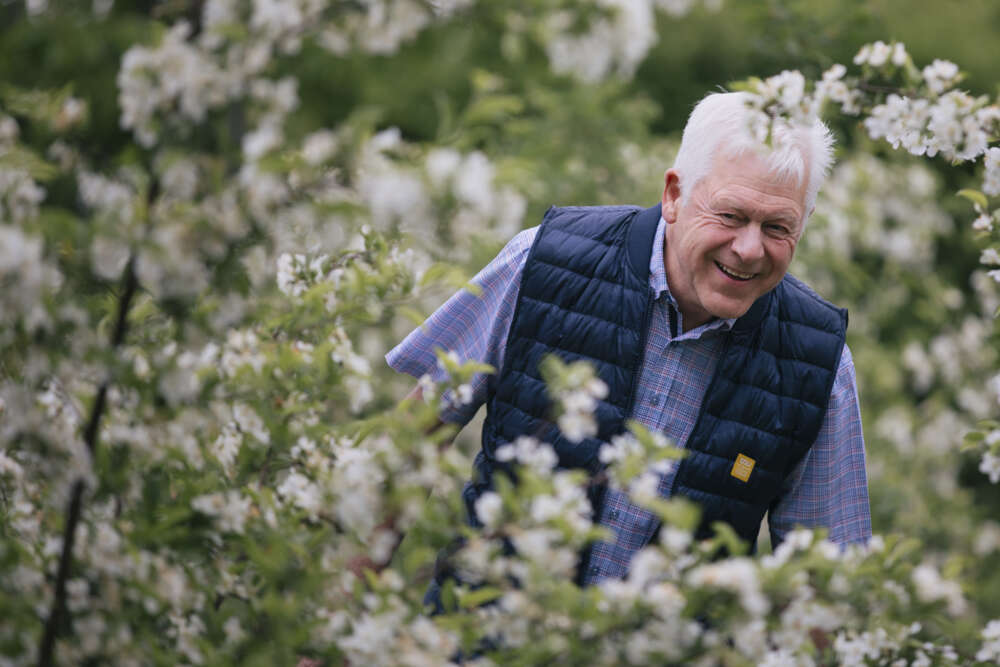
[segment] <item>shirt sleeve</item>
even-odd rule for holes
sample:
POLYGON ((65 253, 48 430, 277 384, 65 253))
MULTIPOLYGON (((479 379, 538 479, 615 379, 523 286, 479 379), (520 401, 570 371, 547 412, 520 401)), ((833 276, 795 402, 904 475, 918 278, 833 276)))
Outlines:
MULTIPOLYGON (((426 374, 436 381, 446 380, 447 372, 438 364, 435 349, 453 352, 462 362, 473 360, 491 365, 499 371, 516 302, 522 271, 538 228, 534 227, 517 234, 490 263, 470 281, 482 290, 478 296, 467 289, 460 290, 386 355, 387 364, 395 370, 418 378, 426 374)), ((465 425, 487 399, 489 377, 478 373, 471 381, 471 400, 459 406, 447 392, 440 416, 443 421, 465 425)))
POLYGON ((868 541, 872 534, 863 437, 855 371, 850 351, 845 345, 825 417, 816 441, 791 477, 792 483, 790 490, 772 506, 769 516, 772 543, 778 544, 790 530, 797 526, 829 529, 829 540, 841 545, 868 541))

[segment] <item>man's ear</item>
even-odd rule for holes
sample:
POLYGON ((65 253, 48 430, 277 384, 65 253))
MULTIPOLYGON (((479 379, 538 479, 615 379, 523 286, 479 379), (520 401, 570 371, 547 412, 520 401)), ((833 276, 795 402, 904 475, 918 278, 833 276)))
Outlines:
POLYGON ((677 215, 680 207, 681 201, 680 180, 679 175, 675 169, 671 168, 666 171, 664 177, 665 185, 661 203, 662 216, 667 223, 674 223, 677 219, 677 215))

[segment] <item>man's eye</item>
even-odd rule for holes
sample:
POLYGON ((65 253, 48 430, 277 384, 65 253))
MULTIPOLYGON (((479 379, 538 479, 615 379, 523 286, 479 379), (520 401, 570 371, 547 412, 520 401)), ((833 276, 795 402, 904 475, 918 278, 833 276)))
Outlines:
POLYGON ((738 220, 738 216, 736 214, 732 213, 722 213, 721 216, 722 217, 728 220, 738 220))
POLYGON ((766 227, 769 234, 776 237, 786 237, 791 233, 789 229, 783 225, 773 224, 766 227))

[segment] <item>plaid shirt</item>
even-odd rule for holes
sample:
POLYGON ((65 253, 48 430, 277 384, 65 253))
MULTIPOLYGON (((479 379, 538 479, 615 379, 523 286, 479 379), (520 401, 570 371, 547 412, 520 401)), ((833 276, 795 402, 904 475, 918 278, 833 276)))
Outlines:
MULTIPOLYGON (((772 540, 776 542, 795 526, 827 527, 831 541, 841 544, 866 541, 871 535, 864 447, 854 368, 850 351, 845 346, 823 424, 813 446, 788 480, 788 490, 768 517, 772 540)), ((663 256, 665 222, 661 219, 655 235, 650 267, 650 284, 656 295, 632 417, 650 429, 662 433, 681 447, 685 446, 716 365, 726 332, 735 320, 714 320, 686 332, 666 280, 663 256), (670 317, 676 318, 678 335, 672 336, 670 317)), ((437 381, 445 377, 436 360, 435 347, 453 351, 463 360, 474 359, 501 369, 506 340, 517 298, 521 273, 538 227, 521 232, 471 281, 483 289, 479 298, 466 290, 459 291, 385 357, 393 369, 418 377, 427 373, 437 381)), ((595 544, 584 580, 588 583, 626 575, 631 557, 651 540, 659 521, 652 513, 631 503, 626 493, 609 490, 597 521, 615 534, 615 540, 595 544)), ((443 409, 441 418, 451 423, 466 424, 488 397, 488 377, 479 375, 472 381, 473 401, 467 405, 443 409)), ((662 496, 669 495, 673 473, 661 477, 659 489, 662 496)))

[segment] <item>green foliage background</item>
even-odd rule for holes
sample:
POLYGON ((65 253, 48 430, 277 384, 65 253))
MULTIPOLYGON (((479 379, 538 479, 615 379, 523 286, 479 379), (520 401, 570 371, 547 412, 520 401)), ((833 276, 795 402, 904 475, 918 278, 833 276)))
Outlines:
MULTIPOLYGON (((509 30, 513 14, 530 24, 532 12, 546 3, 489 2, 426 29, 390 56, 353 52, 338 57, 307 41, 300 52, 274 60, 268 75, 297 77, 300 103, 283 125, 290 145, 321 127, 350 127, 357 142, 395 126, 416 153, 432 145, 485 153, 496 167, 496 182, 526 198, 522 227, 533 226, 550 204, 652 203, 657 198, 688 110, 705 93, 741 79, 795 69, 815 78, 834 62, 848 63, 861 45, 878 39, 903 41, 918 64, 942 57, 961 64, 972 93, 997 95, 996 63, 1000 61, 1000 5, 989 0, 959 2, 778 0, 756 2, 730 0, 714 13, 698 5, 683 18, 657 14, 658 39, 633 76, 588 84, 551 71, 537 33, 509 30)), ((827 298, 852 310, 849 342, 856 361, 868 450, 874 531, 917 538, 947 572, 964 579, 979 622, 1000 616, 1000 547, 982 547, 983 526, 999 532, 1000 490, 977 471, 978 457, 958 451, 962 433, 982 418, 968 392, 982 396, 998 362, 992 321, 998 289, 978 273, 979 246, 968 226, 972 209, 953 193, 976 184, 973 169, 902 156, 866 138, 855 117, 831 118, 839 143, 838 198, 822 200, 799 251, 795 269, 827 298), (921 240, 920 261, 887 251, 884 241, 900 230, 921 240), (834 245, 836 213, 853 219, 848 245, 834 245), (903 358, 918 348, 932 371, 929 381, 917 381, 918 369, 903 358), (894 198, 904 202, 894 209, 871 204, 894 198)), ((154 42, 172 21, 198 15, 199 2, 116 2, 107 18, 94 18, 88 2, 50 2, 50 12, 29 18, 22 2, 0 1, 0 101, 20 120, 22 143, 44 157, 55 135, 77 146, 95 172, 151 164, 154 156, 120 126, 116 78, 124 52, 133 44, 154 42), (87 102, 86 122, 56 134, 33 109, 16 108, 32 90, 69 93, 87 102)), ((367 239, 370 258, 384 257, 387 243, 405 238, 440 263, 437 281, 418 287, 373 258, 380 276, 348 293, 358 308, 345 321, 352 339, 367 339, 365 354, 375 360, 376 396, 362 415, 375 425, 410 387, 377 361, 389 346, 495 254, 504 240, 483 230, 455 230, 446 216, 412 240, 398 219, 367 239)), ((46 180, 47 200, 33 228, 53 249, 91 330, 106 336, 112 327, 119 287, 93 276, 87 254, 93 232, 72 171, 58 171, 46 180)), ((152 467, 130 515, 156 518, 136 527, 149 548, 203 549, 200 527, 185 503, 171 513, 166 497, 191 498, 209 487, 204 479, 185 489, 165 466, 152 467)), ((173 339, 190 342, 210 335, 207 323, 224 294, 191 301, 142 296, 132 315, 132 344, 151 352, 173 339)), ((318 394, 342 381, 338 368, 303 368, 276 336, 271 363, 294 376, 284 387, 271 376, 243 373, 241 390, 260 405, 274 441, 294 440, 279 404, 283 392, 306 387, 318 394)), ((287 600, 308 583, 309 554, 330 534, 316 533, 307 544, 268 537, 249 557, 275 584, 261 604, 273 620, 299 613, 287 600)), ((185 134, 170 137, 174 149, 196 152, 204 161, 207 182, 224 183, 240 164, 239 128, 247 110, 234 103, 185 134)), ((0 376, 29 383, 28 355, 48 355, 56 367, 69 334, 16 331, 6 336, 0 351, 0 376)), ((320 294, 311 306, 298 312, 276 300, 258 302, 236 324, 304 332, 323 326, 320 294)), ((265 665, 292 659, 292 647, 308 643, 305 630, 278 623, 260 629, 259 643, 236 658, 265 665)), ((98 500, 126 494, 137 455, 109 441, 98 456, 98 500)), ((400 568, 417 579, 426 578, 426 560, 448 537, 445 527, 428 520, 411 531, 400 568)), ((242 454, 243 475, 262 479, 289 464, 280 450, 242 454)), ((250 279, 234 259, 212 266, 212 283, 249 295, 250 279)), ((339 405, 322 408, 323 424, 334 431, 356 429, 343 405, 347 395, 336 389, 339 405)), ((178 415, 153 386, 136 385, 159 421, 178 415)), ((119 363, 96 347, 82 355, 85 364, 119 363)), ((473 426, 460 437, 459 450, 469 455, 477 445, 473 426)), ((270 167, 287 172, 290 156, 277 153, 270 167)), ((8 599, 0 609, 24 611, 20 603, 8 599)), ((257 227, 248 238, 267 236, 257 227)))

